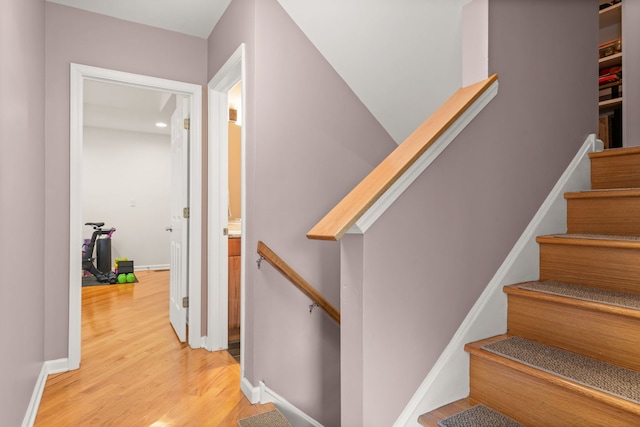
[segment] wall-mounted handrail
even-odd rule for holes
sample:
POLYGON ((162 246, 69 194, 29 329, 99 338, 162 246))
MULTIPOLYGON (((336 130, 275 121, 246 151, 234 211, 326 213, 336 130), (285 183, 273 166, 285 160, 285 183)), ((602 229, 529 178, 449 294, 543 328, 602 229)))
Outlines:
POLYGON ((301 291, 311 299, 316 305, 324 310, 336 323, 340 324, 340 312, 334 307, 310 284, 265 244, 261 241, 258 241, 258 246, 257 251, 259 255, 276 269, 301 291))
POLYGON ((319 222, 307 234, 308 239, 331 240, 339 240, 402 176, 460 117, 491 87, 497 82, 498 76, 494 74, 485 80, 460 89, 419 127, 348 194, 319 222))

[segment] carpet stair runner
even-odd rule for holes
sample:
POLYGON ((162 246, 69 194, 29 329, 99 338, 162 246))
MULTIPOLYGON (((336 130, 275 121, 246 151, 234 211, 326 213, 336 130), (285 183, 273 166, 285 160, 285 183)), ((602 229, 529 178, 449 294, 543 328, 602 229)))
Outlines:
POLYGON ((640 370, 640 358, 637 353, 640 342, 640 295, 549 281, 537 281, 508 286, 504 288, 508 296, 508 328, 510 334, 520 336, 553 346, 619 365, 626 368, 640 370))
POLYGON ((470 396, 418 417, 421 425, 448 427, 479 426, 601 426, 640 426, 640 148, 623 148, 590 154, 592 191, 566 193, 567 209, 567 233, 537 237, 540 250, 540 268, 538 280, 506 286, 504 290, 508 298, 507 334, 467 344, 464 349, 470 354, 470 396))
POLYGON ((478 425, 480 423, 483 425, 497 427, 521 427, 523 425, 481 404, 471 407, 448 417, 438 422, 438 425, 442 427, 457 427, 478 425))
POLYGON ((238 421, 238 427, 292 427, 290 423, 278 409, 274 409, 267 412, 242 419, 238 421))

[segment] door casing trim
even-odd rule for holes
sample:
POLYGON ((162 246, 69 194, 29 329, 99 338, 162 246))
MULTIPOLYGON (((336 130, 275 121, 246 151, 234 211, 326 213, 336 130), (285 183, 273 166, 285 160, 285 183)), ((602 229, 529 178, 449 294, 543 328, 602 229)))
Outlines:
POLYGON ((241 136, 241 256, 241 288, 240 292, 241 306, 240 357, 241 373, 244 372, 245 301, 246 241, 246 112, 246 94, 247 90, 245 64, 245 45, 241 44, 210 81, 208 85, 208 205, 208 326, 207 349, 213 351, 228 348, 228 238, 222 232, 228 225, 228 92, 237 82, 242 81, 241 106, 238 118, 243 125, 241 136))
POLYGON ((202 200, 202 87, 198 85, 148 76, 71 63, 70 76, 70 209, 69 220, 70 233, 69 256, 69 343, 68 350, 69 370, 79 368, 81 355, 81 258, 78 251, 82 241, 82 161, 83 139, 83 84, 85 80, 92 80, 126 85, 184 95, 189 98, 190 109, 189 196, 190 213, 189 226, 189 237, 188 286, 190 305, 188 312, 189 335, 188 344, 193 348, 200 348, 202 344, 201 329, 201 302, 202 200))

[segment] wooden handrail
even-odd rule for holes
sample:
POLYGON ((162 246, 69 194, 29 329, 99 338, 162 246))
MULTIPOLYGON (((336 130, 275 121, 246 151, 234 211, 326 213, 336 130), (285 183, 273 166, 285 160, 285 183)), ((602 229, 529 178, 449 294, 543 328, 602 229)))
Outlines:
POLYGON ((425 152, 499 77, 495 74, 485 80, 460 89, 436 111, 366 177, 347 195, 319 222, 306 234, 309 239, 330 240, 339 240, 362 216, 425 152))
POLYGON ((265 244, 261 241, 258 241, 257 253, 261 256, 300 290, 306 295, 316 304, 326 312, 336 323, 340 324, 340 312, 334 307, 310 284, 265 244))

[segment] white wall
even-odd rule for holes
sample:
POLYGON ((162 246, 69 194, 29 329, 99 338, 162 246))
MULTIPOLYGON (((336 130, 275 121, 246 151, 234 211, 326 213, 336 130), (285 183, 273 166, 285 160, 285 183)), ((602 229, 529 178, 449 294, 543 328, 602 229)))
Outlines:
MULTIPOLYGON (((169 266, 169 257, 170 233, 164 229, 170 224, 170 137, 166 135, 156 135, 123 131, 85 127, 84 132, 83 163, 83 222, 105 222, 105 227, 115 227, 116 231, 112 238, 112 258, 125 257, 134 260, 136 269, 146 266, 169 266)), ((89 226, 84 228, 84 237, 89 238, 92 230, 89 226)))
POLYGON ((470 0, 323 0, 278 0, 285 10, 395 141, 399 144, 410 134, 462 85, 461 25, 462 7, 470 0))

